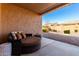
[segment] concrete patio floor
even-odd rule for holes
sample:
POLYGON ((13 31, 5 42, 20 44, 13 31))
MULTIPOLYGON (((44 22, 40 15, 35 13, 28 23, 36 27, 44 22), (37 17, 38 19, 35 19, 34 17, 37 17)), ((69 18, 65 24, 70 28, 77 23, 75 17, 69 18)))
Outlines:
POLYGON ((37 51, 33 53, 29 54, 25 54, 21 56, 79 56, 79 47, 74 45, 69 44, 62 42, 53 40, 46 38, 42 37, 41 46, 41 48, 37 51))

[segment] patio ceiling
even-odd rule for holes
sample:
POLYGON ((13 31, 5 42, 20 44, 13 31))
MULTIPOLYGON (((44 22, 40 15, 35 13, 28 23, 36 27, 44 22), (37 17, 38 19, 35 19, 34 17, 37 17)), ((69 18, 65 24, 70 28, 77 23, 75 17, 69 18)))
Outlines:
POLYGON ((63 6, 68 5, 68 3, 17 3, 16 5, 23 8, 30 10, 36 13, 41 15, 42 14, 46 13, 50 11, 53 11, 63 6))

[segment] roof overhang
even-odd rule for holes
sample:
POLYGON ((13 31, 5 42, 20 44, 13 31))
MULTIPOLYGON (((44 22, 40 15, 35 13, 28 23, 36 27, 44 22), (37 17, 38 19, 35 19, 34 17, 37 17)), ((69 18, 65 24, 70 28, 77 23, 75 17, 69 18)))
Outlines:
POLYGON ((54 11, 65 6, 69 5, 69 3, 15 3, 17 4, 14 4, 18 6, 29 10, 41 15, 47 13, 51 11, 54 11))

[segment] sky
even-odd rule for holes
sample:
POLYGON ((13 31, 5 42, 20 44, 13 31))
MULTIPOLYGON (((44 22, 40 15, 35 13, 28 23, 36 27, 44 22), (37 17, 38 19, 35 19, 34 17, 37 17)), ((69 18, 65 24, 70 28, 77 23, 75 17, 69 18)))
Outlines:
POLYGON ((79 3, 74 3, 70 5, 60 9, 47 14, 44 14, 42 17, 42 25, 44 25, 46 23, 62 23, 72 21, 79 21, 79 3))

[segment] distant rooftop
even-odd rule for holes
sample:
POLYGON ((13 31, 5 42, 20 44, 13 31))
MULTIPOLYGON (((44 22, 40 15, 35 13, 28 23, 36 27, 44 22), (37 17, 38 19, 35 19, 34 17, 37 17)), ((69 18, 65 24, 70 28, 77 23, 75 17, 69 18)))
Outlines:
POLYGON ((78 24, 79 26, 79 21, 70 21, 72 22, 68 21, 70 22, 58 23, 47 23, 44 25, 53 25, 51 26, 56 25, 73 25, 78 24))

